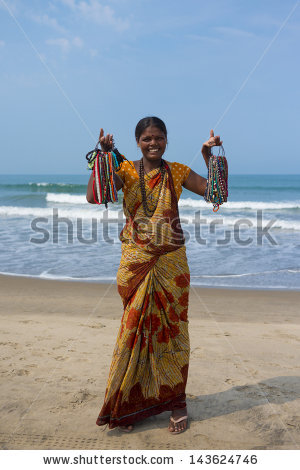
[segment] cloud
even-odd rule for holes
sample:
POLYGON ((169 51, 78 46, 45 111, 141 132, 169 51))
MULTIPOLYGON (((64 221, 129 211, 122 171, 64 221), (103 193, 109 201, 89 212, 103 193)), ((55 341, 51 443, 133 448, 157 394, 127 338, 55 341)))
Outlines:
POLYGON ((74 39, 73 37, 72 44, 75 46, 81 48, 83 47, 83 41, 80 39, 82 38, 76 37, 74 39))
POLYGON ((97 56, 98 55, 98 51, 95 49, 90 49, 89 53, 90 51, 90 56, 93 58, 97 56))
POLYGON ((4 47, 5 46, 5 42, 2 40, 0 40, 0 48, 4 47))
POLYGON ((51 46, 56 46, 60 47, 63 53, 65 53, 69 51, 70 49, 70 41, 66 38, 59 38, 55 39, 50 39, 46 40, 46 44, 50 45, 51 46))
POLYGON ((64 33, 66 32, 65 28, 60 25, 56 19, 57 18, 52 18, 47 15, 48 14, 44 14, 42 15, 30 15, 31 20, 41 25, 44 25, 52 28, 58 31, 59 32, 64 33))
POLYGON ((240 29, 229 27, 215 27, 214 30, 220 33, 229 35, 237 37, 255 37, 255 34, 251 32, 245 31, 240 29))
POLYGON ((74 9, 76 7, 76 3, 75 0, 61 0, 61 4, 62 3, 68 6, 69 6, 69 7, 74 9))
POLYGON ((186 38, 191 40, 208 42, 215 43, 219 43, 221 42, 220 38, 218 38, 213 36, 203 35, 193 34, 189 34, 185 36, 187 37, 186 38))
POLYGON ((121 32, 127 30, 129 27, 129 22, 128 20, 117 17, 114 10, 109 6, 103 5, 97 0, 88 0, 86 1, 82 0, 78 1, 74 0, 60 0, 63 4, 70 8, 75 12, 79 14, 81 18, 102 25, 107 25, 114 28, 117 31, 121 32))
POLYGON ((50 45, 51 46, 56 46, 60 48, 63 53, 68 53, 72 47, 72 46, 80 48, 83 46, 83 41, 78 37, 76 37, 71 40, 66 38, 62 38, 50 39, 46 40, 46 44, 50 45))

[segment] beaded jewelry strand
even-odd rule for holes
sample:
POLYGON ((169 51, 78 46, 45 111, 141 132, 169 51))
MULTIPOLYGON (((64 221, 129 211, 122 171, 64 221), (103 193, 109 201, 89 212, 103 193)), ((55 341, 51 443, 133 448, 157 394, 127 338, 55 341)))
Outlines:
POLYGON ((209 159, 207 184, 204 196, 204 199, 208 202, 213 203, 213 211, 216 212, 218 211, 220 205, 227 201, 228 195, 228 165, 223 146, 221 145, 218 156, 211 155, 209 159), (221 149, 222 155, 219 154, 221 149))
POLYGON ((124 160, 128 161, 125 156, 120 154, 113 142, 112 151, 105 152, 98 148, 99 142, 98 142, 94 150, 87 153, 86 158, 88 162, 87 168, 93 171, 93 180, 94 178, 92 189, 93 190, 94 202, 98 204, 104 204, 107 209, 107 202, 118 202, 118 198, 117 191, 114 180, 114 172, 119 170, 124 160))

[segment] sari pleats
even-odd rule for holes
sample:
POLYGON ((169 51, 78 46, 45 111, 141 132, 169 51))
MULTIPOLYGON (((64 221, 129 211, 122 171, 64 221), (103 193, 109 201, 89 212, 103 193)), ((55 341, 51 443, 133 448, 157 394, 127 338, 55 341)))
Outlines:
POLYGON ((109 424, 110 429, 117 426, 131 424, 141 419, 169 410, 186 407, 185 389, 187 380, 190 350, 188 327, 188 304, 190 277, 183 235, 179 221, 177 200, 170 171, 168 167, 161 191, 158 190, 159 175, 155 169, 147 175, 146 194, 150 194, 156 208, 150 220, 144 217, 139 186, 134 188, 123 203, 126 223, 120 235, 122 243, 122 255, 117 277, 118 290, 123 302, 124 310, 111 363, 104 402, 96 423, 100 425, 109 424))

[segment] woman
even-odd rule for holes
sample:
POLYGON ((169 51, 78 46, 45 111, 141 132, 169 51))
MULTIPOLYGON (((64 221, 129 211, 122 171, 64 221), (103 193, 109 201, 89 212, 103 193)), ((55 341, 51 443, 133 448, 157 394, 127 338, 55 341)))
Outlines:
MULTIPOLYGON (((190 277, 183 236, 178 213, 178 201, 183 187, 203 197, 207 180, 183 164, 162 160, 167 144, 167 131, 164 122, 155 117, 147 117, 138 122, 135 133, 137 144, 142 153, 141 161, 123 162, 120 170, 114 175, 116 187, 124 191, 123 208, 127 222, 120 234, 122 245, 122 255, 117 277, 118 291, 123 301, 124 311, 113 355, 104 402, 96 423, 100 425, 109 424, 110 429, 117 427, 124 432, 130 432, 135 422, 167 410, 171 411, 169 430, 173 435, 186 431, 188 420, 185 390, 187 381, 190 349, 187 317, 190 277)), ((223 144, 211 130, 209 140, 203 144, 202 153, 207 166, 211 147, 223 144)), ((99 139, 103 152, 112 149, 112 136, 101 129, 99 139)), ((87 191, 87 202, 94 203, 92 187, 93 179, 91 175, 87 191)))

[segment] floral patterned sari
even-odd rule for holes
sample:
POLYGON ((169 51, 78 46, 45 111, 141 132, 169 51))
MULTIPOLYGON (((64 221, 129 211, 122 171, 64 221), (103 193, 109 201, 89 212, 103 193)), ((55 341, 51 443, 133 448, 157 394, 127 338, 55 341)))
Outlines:
POLYGON ((170 167, 166 163, 166 174, 160 187, 161 173, 157 168, 145 175, 145 184, 148 208, 155 212, 149 219, 144 213, 140 188, 138 178, 132 185, 130 190, 123 199, 123 207, 126 218, 126 223, 120 235, 122 246, 122 256, 117 276, 118 290, 123 301, 124 310, 111 364, 104 402, 96 423, 100 426, 108 423, 110 429, 117 426, 133 424, 134 422, 162 412, 186 407, 186 398, 185 391, 188 373, 190 351, 187 316, 190 278, 185 249, 183 232, 180 224, 177 199, 170 167))

